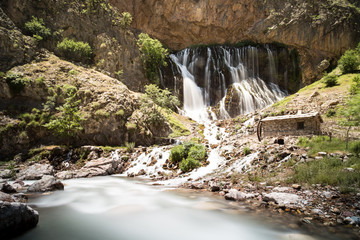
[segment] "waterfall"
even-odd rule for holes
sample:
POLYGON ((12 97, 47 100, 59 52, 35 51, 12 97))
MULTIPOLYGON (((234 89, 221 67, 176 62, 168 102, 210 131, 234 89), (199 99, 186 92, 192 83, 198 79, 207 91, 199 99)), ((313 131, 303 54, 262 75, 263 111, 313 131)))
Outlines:
POLYGON ((286 90, 281 90, 278 84, 278 72, 276 66, 282 64, 276 64, 275 52, 267 46, 249 46, 240 48, 223 46, 211 47, 201 47, 193 49, 185 49, 169 56, 172 61, 173 81, 172 86, 179 88, 177 82, 180 77, 176 74, 180 74, 182 79, 182 94, 185 114, 197 121, 205 121, 212 118, 213 114, 209 114, 209 106, 213 112, 214 110, 217 117, 223 119, 233 117, 240 114, 245 114, 267 106, 281 99, 287 95, 286 90), (177 72, 174 73, 174 69, 173 64, 177 72))

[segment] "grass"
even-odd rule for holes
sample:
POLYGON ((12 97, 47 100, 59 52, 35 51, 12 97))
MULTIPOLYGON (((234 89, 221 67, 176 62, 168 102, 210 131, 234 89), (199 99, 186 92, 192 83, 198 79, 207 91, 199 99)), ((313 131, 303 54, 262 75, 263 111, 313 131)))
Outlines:
POLYGON ((191 133, 181 122, 177 117, 178 116, 174 113, 172 113, 170 114, 165 111, 162 110, 161 112, 162 114, 167 120, 170 125, 172 132, 169 136, 169 138, 174 138, 182 136, 187 136, 191 134, 191 133))
POLYGON ((305 163, 299 164, 294 168, 295 172, 294 176, 289 180, 297 183, 320 184, 325 185, 338 186, 342 192, 346 193, 360 187, 360 158, 352 157, 349 161, 345 162, 338 158, 326 158, 305 163), (352 167, 353 171, 345 170, 352 167))

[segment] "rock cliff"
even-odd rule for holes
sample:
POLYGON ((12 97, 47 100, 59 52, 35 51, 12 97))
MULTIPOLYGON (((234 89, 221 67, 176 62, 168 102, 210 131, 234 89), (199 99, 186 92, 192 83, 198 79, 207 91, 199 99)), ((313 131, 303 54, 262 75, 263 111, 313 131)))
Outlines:
POLYGON ((301 57, 301 67, 303 71, 303 83, 307 84, 320 75, 330 64, 324 64, 323 60, 335 60, 347 49, 354 46, 360 39, 359 9, 347 1, 293 0, 284 1, 274 0, 257 1, 253 0, 234 1, 230 0, 210 0, 206 1, 194 0, 133 0, 129 1, 117 0, 108 1, 123 11, 128 11, 133 15, 134 19, 132 26, 157 38, 170 48, 174 50, 179 50, 194 44, 217 44, 235 43, 246 40, 263 43, 280 42, 298 50, 301 57))

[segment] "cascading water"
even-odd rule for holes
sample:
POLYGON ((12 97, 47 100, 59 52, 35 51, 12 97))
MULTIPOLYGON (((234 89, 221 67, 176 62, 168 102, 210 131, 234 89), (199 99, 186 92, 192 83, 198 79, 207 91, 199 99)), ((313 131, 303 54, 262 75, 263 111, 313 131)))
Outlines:
MULTIPOLYGON (((276 52, 267 46, 251 46, 238 48, 221 46, 215 47, 201 47, 193 49, 185 49, 175 54, 169 55, 173 63, 172 68, 174 82, 169 85, 178 87, 179 73, 183 81, 182 92, 185 114, 197 121, 202 121, 210 118, 207 108, 212 106, 216 113, 217 118, 225 119, 236 115, 249 113, 278 101, 287 95, 287 91, 279 88, 279 75, 284 86, 287 86, 287 79, 282 75, 280 76, 277 66, 284 65, 275 62, 279 61, 276 52)), ((288 54, 285 50, 281 49, 282 56, 288 54)), ((293 70, 284 69, 284 75, 293 70)))

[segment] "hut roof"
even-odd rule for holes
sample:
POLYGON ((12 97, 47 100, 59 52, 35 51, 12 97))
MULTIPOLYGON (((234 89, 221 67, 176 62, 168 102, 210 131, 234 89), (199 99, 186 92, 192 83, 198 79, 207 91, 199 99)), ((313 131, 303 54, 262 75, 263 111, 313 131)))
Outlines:
POLYGON ((301 119, 314 118, 318 118, 322 124, 323 121, 319 113, 318 112, 314 112, 314 113, 301 114, 293 115, 286 115, 270 117, 267 117, 261 120, 263 122, 277 121, 293 119, 301 119))

